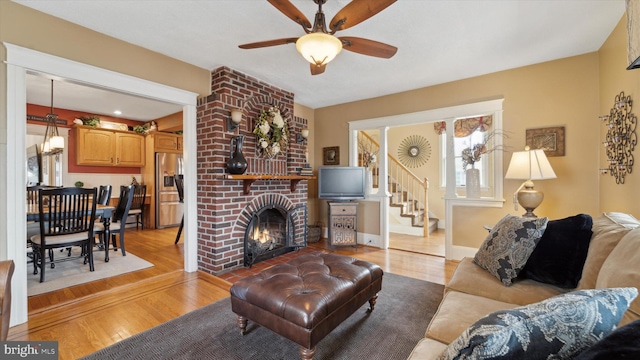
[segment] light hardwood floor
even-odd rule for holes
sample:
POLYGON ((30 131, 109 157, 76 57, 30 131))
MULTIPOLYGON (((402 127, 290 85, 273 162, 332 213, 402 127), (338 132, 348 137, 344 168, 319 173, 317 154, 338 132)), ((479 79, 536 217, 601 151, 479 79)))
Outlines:
MULTIPOLYGON (((174 245, 176 228, 157 230, 126 230, 126 247, 128 251, 153 263, 154 267, 29 298, 29 322, 10 328, 8 340, 56 340, 59 346, 59 359, 76 359, 150 328, 228 296, 231 283, 204 272, 186 273, 182 271, 183 244, 174 245)), ((442 284, 449 280, 457 263, 438 257, 396 250, 382 250, 363 246, 356 248, 350 247, 336 248, 335 252, 379 264, 387 272, 442 284)), ((310 249, 323 250, 328 249, 324 240, 310 245, 310 249)))
POLYGON ((392 249, 413 252, 429 255, 444 257, 445 255, 445 236, 444 229, 438 229, 426 237, 393 233, 389 233, 389 247, 392 249))

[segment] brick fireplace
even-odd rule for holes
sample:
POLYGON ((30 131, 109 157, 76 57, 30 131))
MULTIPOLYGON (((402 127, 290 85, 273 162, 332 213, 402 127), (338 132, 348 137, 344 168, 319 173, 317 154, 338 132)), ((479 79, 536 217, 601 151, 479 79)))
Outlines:
MULTIPOLYGON (((254 213, 265 204, 276 204, 286 211, 291 210, 307 203, 307 181, 300 181, 293 186, 290 180, 271 179, 267 180, 259 179, 247 186, 244 180, 226 179, 226 162, 230 156, 231 137, 245 135, 242 151, 249 165, 245 174, 262 174, 266 177, 298 174, 305 161, 304 153, 305 145, 296 143, 295 137, 307 124, 307 120, 293 116, 294 94, 227 67, 221 67, 212 72, 212 95, 199 99, 197 110, 197 168, 198 262, 198 268, 216 275, 244 265, 245 233, 254 213), (289 150, 273 159, 261 158, 256 147, 256 138, 253 132, 255 119, 259 118, 261 110, 277 106, 290 129, 289 150), (235 130, 227 132, 226 122, 232 108, 240 108, 243 113, 241 125, 235 130)), ((295 232, 299 241, 305 218, 298 213, 295 232)))

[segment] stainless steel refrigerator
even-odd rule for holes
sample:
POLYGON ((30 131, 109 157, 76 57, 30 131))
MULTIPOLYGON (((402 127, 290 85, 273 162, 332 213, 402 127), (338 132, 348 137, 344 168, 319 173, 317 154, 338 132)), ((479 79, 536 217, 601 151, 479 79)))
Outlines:
POLYGON ((175 226, 179 226, 183 213, 183 205, 179 200, 179 194, 175 185, 174 179, 174 175, 183 175, 183 159, 181 154, 167 153, 156 153, 156 195, 156 212, 155 216, 156 222, 156 228, 163 228, 175 226))

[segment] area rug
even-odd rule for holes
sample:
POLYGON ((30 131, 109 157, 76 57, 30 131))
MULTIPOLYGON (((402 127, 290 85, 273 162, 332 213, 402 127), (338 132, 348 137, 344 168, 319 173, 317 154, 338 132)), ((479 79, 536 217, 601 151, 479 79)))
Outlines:
MULTIPOLYGON (((83 259, 79 258, 54 264, 55 268, 52 270, 48 264, 45 270, 45 281, 40 284, 40 274, 33 275, 33 263, 28 263, 27 274, 28 296, 36 295, 72 286, 119 275, 151 267, 153 264, 128 252, 126 256, 122 256, 121 251, 110 251, 110 262, 104 262, 104 251, 100 250, 94 250, 94 271, 90 272, 88 264, 83 264, 83 259)), ((66 257, 68 252, 60 252, 54 249, 54 254, 55 258, 66 257)), ((80 247, 73 247, 71 257, 78 257, 80 253, 80 247)))
MULTIPOLYGON (((259 359, 300 359, 299 345, 249 321, 246 334, 242 337, 236 323, 236 316, 232 313, 230 298, 226 298, 167 322, 84 357, 85 360, 168 359, 232 359, 236 360, 259 359)), ((386 273, 383 278, 383 286, 373 312, 367 316, 368 302, 329 334, 317 345, 314 359, 364 359, 373 360, 406 359, 420 339, 424 337, 425 331, 441 300, 443 293, 442 285, 386 273)))

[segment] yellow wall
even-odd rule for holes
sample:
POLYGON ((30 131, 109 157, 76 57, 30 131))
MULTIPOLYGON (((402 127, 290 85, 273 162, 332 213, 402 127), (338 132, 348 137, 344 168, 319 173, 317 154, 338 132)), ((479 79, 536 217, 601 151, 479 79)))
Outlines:
MULTIPOLYGON (((631 96, 633 103, 632 112, 640 118, 640 105, 640 69, 627 70, 627 48, 626 15, 621 20, 599 51, 600 71, 600 79, 599 116, 608 114, 614 103, 614 97, 622 92, 631 96)), ((631 174, 627 175, 624 184, 616 184, 615 178, 609 175, 599 175, 600 211, 618 211, 630 213, 637 217, 640 216, 640 202, 636 193, 640 186, 639 163, 640 156, 638 146, 634 152, 636 163, 631 174)), ((592 119, 591 124, 600 130, 600 142, 604 141, 606 132, 604 125, 596 119, 592 119)), ((603 146, 599 144, 600 156, 599 167, 605 167, 606 157, 603 146)), ((635 131, 640 132, 640 128, 635 131)))
MULTIPOLYGON (((452 106, 500 98, 504 98, 504 128, 510 137, 505 140, 504 172, 508 166, 511 151, 523 150, 525 144, 525 131, 529 128, 564 126, 566 135, 565 156, 549 158, 557 175, 557 179, 536 182, 536 187, 545 193, 545 200, 535 213, 552 218, 559 218, 581 213, 595 214, 599 211, 598 180, 599 128, 593 125, 599 116, 598 95, 598 53, 590 53, 584 55, 538 64, 377 98, 317 109, 315 113, 315 121, 323 127, 318 127, 315 139, 318 149, 327 146, 340 146, 342 153, 348 149, 348 122, 452 106)), ((452 221, 457 225, 472 222, 472 226, 454 226, 453 241, 454 245, 477 247, 485 236, 478 236, 483 224, 492 225, 507 213, 520 214, 522 210, 515 212, 511 202, 512 194, 521 183, 517 180, 504 180, 506 205, 498 211, 479 208, 467 209, 456 208, 452 221)), ((341 156, 341 165, 347 165, 347 156, 341 156)), ((321 163, 321 155, 316 151, 316 161, 321 163)), ((437 71, 437 69, 425 69, 425 71, 437 71)))

